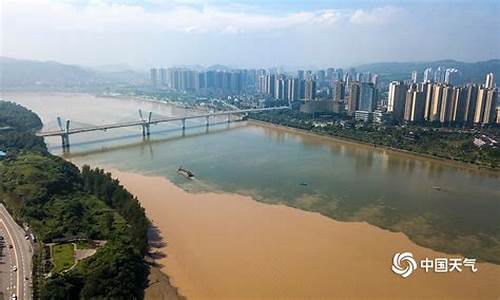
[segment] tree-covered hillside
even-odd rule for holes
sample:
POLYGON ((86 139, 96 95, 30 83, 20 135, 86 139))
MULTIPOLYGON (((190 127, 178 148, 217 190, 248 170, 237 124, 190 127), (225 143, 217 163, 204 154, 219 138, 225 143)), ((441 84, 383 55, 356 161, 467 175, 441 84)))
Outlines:
POLYGON ((41 122, 35 114, 24 108, 13 103, 0 101, 0 124, 6 129, 0 131, 0 148, 7 152, 7 156, 0 161, 0 199, 19 222, 28 224, 38 239, 33 259, 34 289, 34 297, 42 299, 139 299, 143 298, 149 268, 143 259, 148 249, 147 234, 149 223, 139 202, 115 180, 103 171, 85 166, 82 171, 72 164, 47 152, 43 141, 34 136, 34 131, 41 127, 41 122), (47 252, 45 243, 64 239, 100 240, 104 242, 94 255, 79 262, 76 267, 68 271, 47 275, 53 268, 46 262, 47 252))

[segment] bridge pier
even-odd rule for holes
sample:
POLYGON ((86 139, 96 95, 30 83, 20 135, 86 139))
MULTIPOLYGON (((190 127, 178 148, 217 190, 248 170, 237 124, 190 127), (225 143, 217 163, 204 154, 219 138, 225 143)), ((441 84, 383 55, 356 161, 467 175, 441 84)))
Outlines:
POLYGON ((63 152, 64 152, 68 151, 70 147, 69 135, 66 133, 62 134, 61 135, 62 142, 62 146, 63 152))
POLYGON ((227 123, 230 123, 231 121, 231 114, 227 114, 227 123))
POLYGON ((149 112, 147 116, 147 120, 143 115, 143 113, 141 109, 139 109, 138 111, 139 113, 141 123, 142 122, 141 127, 142 125, 142 131, 143 137, 149 137, 150 135, 150 127, 152 115, 152 112, 149 112))
POLYGON ((186 120, 184 117, 182 120, 181 118, 182 124, 182 130, 185 130, 186 124, 185 126, 186 122, 186 120))
POLYGON ((150 136, 150 124, 148 123, 143 123, 142 125, 141 123, 142 129, 142 133, 143 137, 150 136))
POLYGON ((206 116, 206 127, 209 127, 209 116, 206 116))

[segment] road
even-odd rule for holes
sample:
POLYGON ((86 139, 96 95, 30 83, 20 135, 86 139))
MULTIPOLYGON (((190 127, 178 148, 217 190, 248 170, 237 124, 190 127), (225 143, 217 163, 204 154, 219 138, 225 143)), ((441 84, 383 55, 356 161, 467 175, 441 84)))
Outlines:
POLYGON ((32 298, 31 283, 31 270, 32 248, 31 242, 25 238, 25 232, 14 220, 3 205, 4 204, 0 204, 0 233, 4 240, 4 246, 0 260, 0 293, 3 293, 5 299, 11 299, 13 294, 17 295, 17 299, 23 300, 32 298), (14 265, 18 270, 13 271, 14 265), (12 244, 12 248, 8 247, 12 244))

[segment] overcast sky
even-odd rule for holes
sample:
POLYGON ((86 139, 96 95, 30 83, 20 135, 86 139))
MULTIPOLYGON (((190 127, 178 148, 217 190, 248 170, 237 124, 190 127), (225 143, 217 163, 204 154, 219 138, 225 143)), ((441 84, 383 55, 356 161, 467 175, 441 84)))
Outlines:
POLYGON ((63 0, 59 1, 37 0, 1 0, 1 55, 9 57, 58 61, 66 63, 95 66, 99 65, 122 64, 143 68, 154 66, 226 64, 235 67, 307 66, 326 67, 343 67, 373 62, 396 61, 417 61, 445 59, 476 61, 500 57, 500 0, 484 1, 326 1, 316 0, 289 1, 255 0, 230 1, 174 0, 167 1, 153 0, 140 1, 128 0, 63 0))

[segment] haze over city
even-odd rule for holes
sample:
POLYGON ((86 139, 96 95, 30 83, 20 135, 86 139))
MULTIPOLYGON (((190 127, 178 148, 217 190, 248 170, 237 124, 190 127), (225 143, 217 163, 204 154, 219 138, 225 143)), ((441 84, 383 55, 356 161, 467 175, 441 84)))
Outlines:
POLYGON ((93 66, 121 64, 143 69, 153 66, 202 65, 224 64, 233 67, 267 67, 276 66, 299 67, 353 66, 365 63, 395 61, 427 61, 443 59, 453 59, 470 62, 497 58, 500 51, 500 22, 498 18, 500 5, 498 1, 445 1, 441 2, 357 1, 251 1, 207 1, 189 0, 161 1, 155 0, 141 1, 125 0, 117 1, 95 0, 91 1, 73 0, 56 1, 40 0, 4 0, 1 7, 2 23, 1 55, 15 58, 58 61, 65 63, 93 66))

